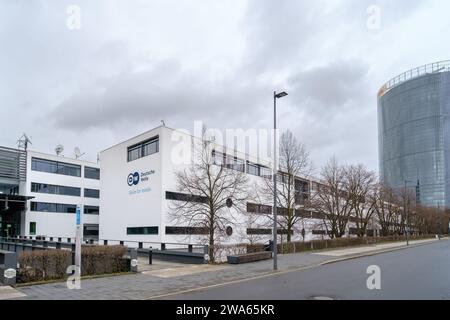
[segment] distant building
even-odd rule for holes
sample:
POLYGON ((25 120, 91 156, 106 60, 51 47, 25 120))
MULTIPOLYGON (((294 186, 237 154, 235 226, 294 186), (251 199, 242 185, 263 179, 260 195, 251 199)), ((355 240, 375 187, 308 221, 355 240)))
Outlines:
POLYGON ((450 208, 450 60, 427 65, 410 70, 392 79, 381 88, 378 94, 379 157, 380 172, 381 178, 385 183, 395 188, 404 188, 406 183, 408 190, 416 195, 416 202, 429 207, 450 208))

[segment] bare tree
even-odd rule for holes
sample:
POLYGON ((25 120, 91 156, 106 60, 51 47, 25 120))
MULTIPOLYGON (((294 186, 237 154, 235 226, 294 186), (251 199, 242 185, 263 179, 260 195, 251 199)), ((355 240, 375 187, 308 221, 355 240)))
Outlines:
MULTIPOLYGON (((281 235, 286 234, 287 242, 291 242, 293 233, 301 229, 299 223, 303 218, 301 213, 303 208, 308 205, 309 183, 308 179, 312 169, 312 165, 309 154, 305 146, 296 139, 292 132, 288 130, 281 135, 279 153, 279 168, 277 188, 277 206, 279 207, 277 220, 281 235)), ((262 193, 267 202, 273 201, 274 185, 272 180, 266 178, 266 182, 262 188, 262 193)))
POLYGON ((311 202, 311 206, 315 211, 323 216, 323 225, 326 229, 328 235, 332 238, 342 238, 345 234, 352 210, 352 206, 345 188, 346 177, 344 168, 338 164, 335 158, 332 158, 322 169, 320 174, 321 178, 321 183, 318 183, 311 202))
POLYGON ((399 217, 401 212, 400 208, 398 195, 392 188, 381 183, 378 183, 372 196, 373 198, 372 200, 375 206, 375 213, 377 217, 378 222, 381 228, 381 236, 387 236, 391 235, 395 232, 395 228, 398 221, 397 217, 399 217))
POLYGON ((351 221, 355 223, 357 236, 362 237, 366 236, 368 227, 374 215, 375 209, 375 203, 372 196, 375 187, 376 177, 374 172, 370 171, 362 165, 350 165, 344 168, 345 176, 344 191, 346 192, 351 208, 351 221))
POLYGON ((176 172, 177 190, 187 196, 185 198, 172 201, 170 207, 170 219, 180 225, 202 231, 207 235, 207 240, 211 262, 215 262, 214 246, 220 244, 220 239, 224 237, 228 227, 235 225, 237 221, 234 214, 245 210, 248 196, 247 189, 248 181, 243 169, 238 165, 217 161, 213 143, 206 138, 204 133, 201 141, 194 141, 194 156, 191 164, 187 169, 176 172))

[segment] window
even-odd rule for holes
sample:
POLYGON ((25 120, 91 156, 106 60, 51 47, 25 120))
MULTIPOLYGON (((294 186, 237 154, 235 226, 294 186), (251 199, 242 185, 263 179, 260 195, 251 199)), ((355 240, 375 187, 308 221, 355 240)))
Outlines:
POLYGON ((144 157, 154 154, 159 152, 159 138, 158 136, 153 138, 132 146, 128 147, 128 162, 130 162, 138 159, 144 157))
POLYGON ((86 224, 84 225, 83 226, 83 237, 87 238, 91 238, 98 239, 99 233, 99 225, 97 224, 86 224))
POLYGON ((84 214, 91 215, 99 215, 99 207, 97 206, 86 206, 85 204, 84 209, 84 214))
POLYGON ((32 158, 32 170, 34 171, 45 172, 49 173, 65 175, 77 177, 81 177, 81 166, 65 163, 60 162, 41 159, 36 158, 32 158))
POLYGON ((272 208, 271 206, 255 204, 251 203, 247 203, 247 211, 248 213, 263 214, 272 214, 272 208))
POLYGON ((245 161, 236 157, 224 154, 225 153, 216 152, 214 149, 212 152, 213 162, 213 164, 220 166, 225 166, 226 168, 242 172, 245 172, 245 161))
POLYGON ((171 227, 166 227, 165 231, 166 235, 205 235, 209 234, 209 232, 208 228, 200 227, 175 227, 169 226, 171 227))
POLYGON ((46 203, 38 202, 31 202, 31 211, 38 212, 42 212, 63 213, 68 213, 75 214, 76 212, 76 205, 68 204, 46 203))
POLYGON ((260 229, 248 228, 247 231, 247 235, 270 235, 272 234, 272 230, 270 229, 260 229))
POLYGON ((168 200, 181 201, 187 202, 202 203, 206 203, 208 202, 208 198, 206 197, 194 195, 185 194, 172 192, 166 192, 166 199, 168 200))
POLYGON ((247 173, 253 175, 267 178, 271 178, 272 177, 272 173, 270 169, 264 166, 258 164, 250 163, 252 162, 247 162, 247 173))
POLYGON ((58 195, 75 196, 79 197, 81 194, 81 188, 62 186, 45 184, 37 183, 32 183, 31 186, 31 192, 39 193, 54 194, 58 195))
POLYGON ((29 227, 29 234, 32 235, 36 235, 36 222, 30 222, 29 227))
POLYGON ((158 235, 158 227, 154 226, 155 227, 128 227, 127 230, 127 235, 158 235))
POLYGON ((89 167, 85 167, 84 172, 84 177, 89 179, 100 180, 100 169, 96 168, 89 167))
POLYGON ((100 192, 99 190, 91 189, 84 189, 84 197, 91 198, 97 198, 97 200, 100 196, 100 192))

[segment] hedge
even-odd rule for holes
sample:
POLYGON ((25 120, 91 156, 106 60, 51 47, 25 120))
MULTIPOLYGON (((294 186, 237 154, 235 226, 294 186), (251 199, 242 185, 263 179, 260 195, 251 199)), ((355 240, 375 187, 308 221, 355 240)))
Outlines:
MULTIPOLYGON (((19 254, 18 259, 19 268, 17 274, 17 282, 20 283, 65 279, 68 275, 66 273, 67 269, 72 263, 72 252, 68 250, 59 250, 52 249, 44 251, 23 252, 19 254)), ((127 250, 124 246, 82 246, 81 258, 82 262, 82 276, 92 275, 111 274, 113 273, 126 272, 130 270, 130 261, 125 257, 127 250)))

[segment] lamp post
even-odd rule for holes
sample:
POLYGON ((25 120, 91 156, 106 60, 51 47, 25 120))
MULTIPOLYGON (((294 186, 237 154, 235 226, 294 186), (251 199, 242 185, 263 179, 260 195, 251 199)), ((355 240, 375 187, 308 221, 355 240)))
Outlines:
POLYGON ((273 174, 274 194, 273 217, 274 222, 273 225, 273 269, 276 270, 278 269, 277 260, 277 234, 278 236, 277 227, 277 175, 278 171, 277 158, 277 120, 276 116, 277 104, 277 100, 284 97, 288 95, 286 92, 277 93, 275 90, 274 95, 274 153, 273 174))
POLYGON ((407 205, 406 196, 407 198, 407 183, 409 183, 412 181, 406 180, 404 182, 404 209, 406 221, 406 228, 405 226, 406 232, 406 236, 407 246, 409 246, 409 224, 408 211, 406 207, 407 205))

